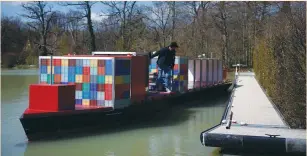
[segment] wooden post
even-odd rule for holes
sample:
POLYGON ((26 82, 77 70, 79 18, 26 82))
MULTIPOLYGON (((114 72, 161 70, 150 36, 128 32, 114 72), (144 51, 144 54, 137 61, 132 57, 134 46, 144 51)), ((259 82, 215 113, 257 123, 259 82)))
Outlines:
POLYGON ((226 128, 226 129, 230 129, 232 121, 233 112, 231 111, 230 117, 227 123, 226 128))
POLYGON ((50 63, 51 67, 51 72, 50 75, 51 73, 50 78, 50 85, 54 84, 53 83, 53 55, 52 53, 50 58, 51 62, 50 61, 51 65, 50 63))

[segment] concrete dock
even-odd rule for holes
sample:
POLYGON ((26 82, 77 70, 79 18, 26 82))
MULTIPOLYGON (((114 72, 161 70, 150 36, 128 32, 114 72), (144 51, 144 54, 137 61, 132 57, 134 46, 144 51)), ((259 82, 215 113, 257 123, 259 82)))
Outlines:
POLYGON ((291 129, 283 119, 282 115, 278 111, 275 106, 265 94, 263 90, 255 78, 254 73, 251 72, 247 73, 241 73, 236 76, 236 85, 232 91, 232 94, 220 124, 217 125, 201 133, 200 137, 202 144, 206 146, 228 148, 232 149, 253 150, 267 152, 290 153, 306 154, 306 130, 300 129, 291 129))

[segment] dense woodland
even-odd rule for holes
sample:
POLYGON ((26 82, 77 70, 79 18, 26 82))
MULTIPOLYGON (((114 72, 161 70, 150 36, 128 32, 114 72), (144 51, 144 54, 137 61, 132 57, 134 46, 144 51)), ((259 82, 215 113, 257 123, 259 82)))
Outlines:
POLYGON ((50 53, 61 55, 70 53, 81 54, 89 54, 93 51, 126 51, 149 52, 168 45, 172 41, 176 41, 180 47, 178 54, 192 57, 196 57, 200 54, 204 54, 208 57, 222 58, 225 69, 233 64, 241 63, 253 68, 259 81, 276 104, 292 127, 305 128, 306 100, 305 101, 306 50, 306 2, 178 2, 154 2, 151 6, 145 5, 141 2, 129 1, 123 2, 87 2, 60 2, 57 4, 72 10, 67 13, 56 11, 48 2, 30 2, 23 4, 24 14, 19 17, 1 17, 1 54, 3 67, 13 67, 17 65, 28 65, 37 64, 39 55, 46 55, 50 53), (98 3, 103 3, 106 9, 100 11, 104 18, 100 21, 92 20, 92 6, 98 3), (24 23, 21 18, 28 19, 24 23))

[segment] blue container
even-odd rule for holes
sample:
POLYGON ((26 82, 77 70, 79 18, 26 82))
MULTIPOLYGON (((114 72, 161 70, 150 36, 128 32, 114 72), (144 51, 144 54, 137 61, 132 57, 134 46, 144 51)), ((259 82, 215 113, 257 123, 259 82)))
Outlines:
POLYGON ((78 75, 82 75, 83 74, 83 70, 82 66, 77 66, 76 69, 76 74, 78 75))
POLYGON ((76 62, 76 66, 81 67, 83 66, 83 62, 82 59, 77 59, 76 62))
POLYGON ((125 91, 124 93, 123 91, 122 98, 125 99, 130 98, 130 91, 125 91))
POLYGON ((95 91, 90 91, 90 99, 92 100, 96 100, 97 98, 97 92, 95 91))
POLYGON ((82 99, 82 91, 76 91, 75 96, 76 94, 76 99, 82 99))
POLYGON ((75 74, 69 74, 68 77, 68 82, 75 82, 75 74))
POLYGON ((105 74, 108 75, 113 75, 112 62, 112 60, 106 60, 105 65, 105 74))
POLYGON ((47 74, 41 74, 40 76, 40 80, 43 82, 47 82, 47 74))
POLYGON ((90 78, 90 82, 93 83, 97 83, 97 75, 91 75, 90 78))
POLYGON ((96 91, 97 89, 97 84, 95 83, 91 83, 90 86, 90 91, 96 91))
POLYGON ((100 106, 105 106, 105 103, 104 105, 105 101, 103 100, 97 100, 97 105, 100 106))
POLYGON ((90 91, 83 91, 82 94, 82 98, 85 99, 90 99, 90 91))
POLYGON ((78 105, 82 105, 82 99, 75 99, 75 104, 78 105))
POLYGON ((90 67, 90 75, 97 75, 97 67, 90 67))
POLYGON ((47 66, 43 65, 41 67, 41 74, 47 74, 47 66))
POLYGON ((57 74, 61 74, 61 66, 54 66, 54 73, 57 74))

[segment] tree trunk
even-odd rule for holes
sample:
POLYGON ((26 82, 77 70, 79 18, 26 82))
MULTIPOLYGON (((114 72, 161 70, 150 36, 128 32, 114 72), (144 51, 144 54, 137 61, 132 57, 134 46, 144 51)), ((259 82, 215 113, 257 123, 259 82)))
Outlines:
POLYGON ((91 48, 90 48, 92 52, 95 51, 96 51, 95 36, 92 23, 91 16, 91 7, 88 1, 86 3, 87 15, 87 19, 88 27, 91 38, 91 48))

